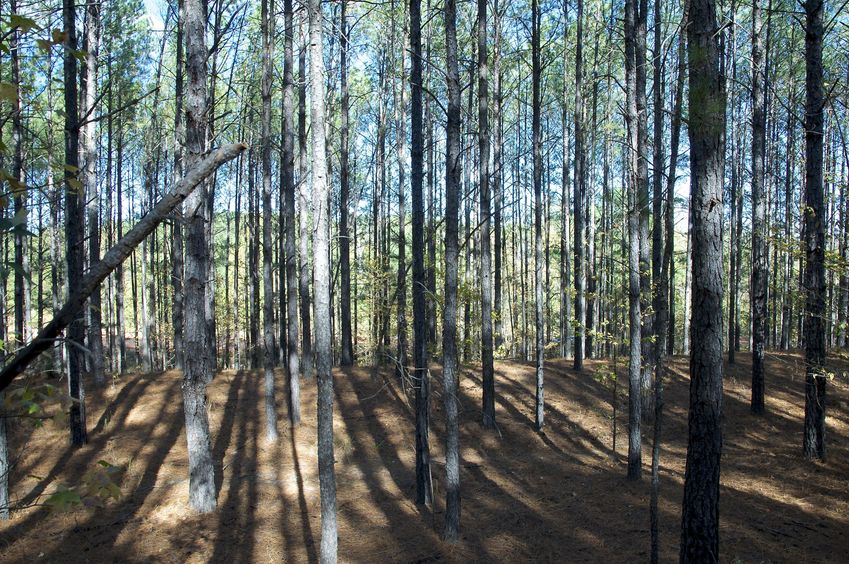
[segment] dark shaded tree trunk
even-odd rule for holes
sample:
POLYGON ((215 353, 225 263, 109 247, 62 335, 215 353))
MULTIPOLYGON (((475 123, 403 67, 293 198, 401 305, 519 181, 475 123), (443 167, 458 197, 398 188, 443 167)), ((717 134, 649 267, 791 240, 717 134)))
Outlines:
POLYGON ((825 331, 825 269, 824 262, 826 209, 824 203, 823 180, 824 110, 825 102, 822 59, 824 27, 823 22, 824 5, 822 0, 808 0, 804 3, 805 17, 806 102, 805 113, 805 198, 803 232, 803 239, 805 255, 804 288, 806 298, 803 330, 804 338, 806 371, 803 452, 807 460, 825 460, 826 450, 825 440, 826 388, 827 377, 824 368, 826 354, 825 331))
POLYGON ((766 121, 764 87, 765 76, 763 60, 763 48, 760 0, 753 0, 752 5, 752 199, 752 278, 751 298, 752 316, 752 369, 751 412, 761 415, 764 411, 764 350, 766 342, 768 274, 766 238, 766 197, 764 183, 764 158, 766 140, 765 131, 766 121))
POLYGON ((296 426, 300 424, 300 371, 298 349, 298 278, 297 270, 298 262, 295 238, 296 221, 295 206, 294 157, 293 98, 294 94, 293 63, 293 52, 294 32, 292 0, 284 0, 284 64, 282 106, 282 130, 283 159, 281 164, 282 172, 283 210, 285 235, 285 266, 287 301, 286 305, 287 339, 287 349, 288 353, 287 366, 289 389, 289 417, 291 425, 296 426))
POLYGON ((723 129, 725 109, 725 94, 720 69, 720 42, 714 0, 690 0, 688 35, 689 87, 689 129, 692 191, 692 309, 688 443, 683 504, 680 562, 715 562, 719 560, 719 487, 722 440, 721 424, 722 406, 722 302, 723 298, 722 215, 722 190, 724 163, 723 129))
POLYGON ((416 466, 416 503, 427 506, 433 505, 433 498, 429 438, 429 410, 430 388, 428 366, 426 296, 426 285, 424 259, 424 209, 423 186, 424 157, 422 103, 423 92, 422 75, 421 15, 421 0, 409 0, 410 25, 411 73, 410 77, 411 95, 411 187, 412 209, 413 307, 413 341, 414 363, 413 383, 415 394, 416 425, 415 430, 416 466))
POLYGON ((626 0, 624 25, 626 85, 626 113, 628 149, 628 198, 627 202, 628 240, 629 335, 630 339, 629 356, 629 425, 628 478, 634 480, 640 479, 642 474, 641 441, 642 399, 641 357, 642 346, 640 252, 641 233, 640 229, 639 162, 639 108, 637 102, 638 83, 636 69, 637 63, 637 11, 636 0, 626 0))
POLYGON ((480 262, 481 282, 481 343, 483 396, 482 400, 483 426, 488 429, 495 428, 495 392, 493 348, 490 228, 491 204, 489 158, 490 151, 489 102, 489 74, 487 46, 487 0, 477 0, 477 40, 478 62, 478 130, 479 158, 478 179, 480 194, 480 244, 481 258, 480 262))
POLYGON ((542 71, 540 57, 540 28, 541 20, 538 0, 532 0, 532 111, 534 214, 535 237, 534 252, 535 288, 534 296, 535 306, 535 361, 536 367, 535 426, 538 431, 542 430, 544 422, 544 324, 542 240, 542 146, 540 84, 542 71))
MULTIPOLYGON (((184 365, 183 360, 184 356, 183 343, 184 328, 183 261, 184 252, 183 243, 183 211, 181 205, 175 211, 173 217, 173 230, 171 242, 172 264, 172 279, 173 297, 172 308, 173 340, 176 368, 183 369, 184 365)), ((184 7, 184 0, 178 0, 178 8, 175 73, 175 105, 173 178, 176 183, 183 175, 183 134, 184 58, 184 37, 183 26, 185 17, 183 13, 184 7)))
POLYGON ((447 542, 459 541, 461 503, 460 488, 460 468, 457 360, 457 345, 456 341, 457 327, 458 219, 462 158, 460 147, 461 109, 461 92, 459 75, 456 25, 457 9, 455 0, 445 0, 444 18, 446 49, 448 102, 446 134, 445 227, 445 278, 443 332, 443 393, 446 422, 446 481, 445 485, 446 501, 444 537, 447 542))
MULTIPOLYGON (((77 63, 74 54, 77 48, 75 7, 73 0, 63 0, 63 16, 65 39, 64 65, 65 145, 65 222, 66 256, 69 295, 76 293, 83 275, 84 213, 84 190, 78 177, 79 169, 79 145, 80 131, 78 115, 77 63)), ((68 380, 71 403, 69 416, 71 445, 80 446, 87 442, 85 402, 85 391, 82 379, 84 361, 82 349, 85 333, 84 319, 80 311, 75 317, 67 331, 68 380)))
POLYGON ((347 21, 347 0, 341 1, 340 58, 340 85, 341 97, 340 134, 340 214, 339 226, 340 236, 339 246, 340 270, 341 366, 351 366, 354 362, 354 358, 351 319, 351 293, 350 236, 348 223, 350 191, 349 172, 349 102, 347 61, 349 46, 349 31, 347 21))
POLYGON ((584 226, 585 157, 583 125, 584 109, 582 88, 583 74, 583 0, 577 0, 577 33, 575 51, 575 115, 574 119, 575 139, 575 166, 573 204, 574 208, 574 231, 573 244, 575 303, 574 370, 583 370, 585 332, 584 319, 584 309, 585 297, 584 293, 585 275, 583 234, 584 226))

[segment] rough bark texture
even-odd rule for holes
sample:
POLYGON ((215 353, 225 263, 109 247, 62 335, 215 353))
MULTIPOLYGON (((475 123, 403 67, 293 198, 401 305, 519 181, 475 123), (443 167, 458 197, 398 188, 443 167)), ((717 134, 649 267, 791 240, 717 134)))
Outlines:
POLYGON ((768 276, 766 238, 766 203, 764 183, 765 128, 766 124, 764 88, 763 42, 761 36, 761 13, 760 0, 753 0, 752 5, 752 210, 752 280, 751 296, 752 318, 752 373, 751 412, 761 414, 764 410, 764 354, 767 318, 767 304, 768 276))
MULTIPOLYGON (((182 206, 177 206, 173 213, 173 229, 171 245, 172 259, 172 274, 171 279, 173 291, 172 316, 173 332, 173 340, 176 368, 182 369, 184 365, 183 335, 184 313, 183 279, 184 275, 183 264, 183 213, 182 206)), ((182 178, 183 170, 183 103, 184 71, 184 35, 183 30, 184 18, 183 14, 184 0, 179 0, 176 43, 174 149, 173 181, 175 185, 182 178)))
POLYGON ((445 274, 443 336, 443 394, 446 423, 446 481, 445 485, 446 501, 444 537, 449 542, 459 541, 461 500, 460 492, 459 410, 457 395, 457 345, 456 341, 457 325, 458 249, 458 219, 462 157, 460 147, 461 105, 460 98, 461 92, 459 75, 456 25, 457 9, 455 0, 446 0, 444 7, 448 101, 446 135, 445 228, 445 274))
POLYGON ((479 156, 478 179, 480 194, 480 253, 481 285, 481 342, 483 394, 482 398, 483 427, 488 428, 495 428, 495 391, 493 349, 491 259, 490 232, 491 198, 489 175, 490 134, 489 121, 489 73, 487 47, 487 0, 477 0, 477 40, 478 62, 478 128, 479 156))
POLYGON ((574 299, 575 324, 574 337, 574 368, 582 371, 584 354, 584 305, 585 299, 584 290, 585 276, 583 235, 584 229, 584 214, 585 164, 583 127, 584 109, 582 88, 583 72, 583 0, 577 0, 577 33, 575 51, 575 115, 574 119, 575 141, 575 167, 573 200, 574 210, 574 235, 573 239, 574 281, 575 294, 574 299))
POLYGON ((294 93, 293 62, 293 40, 294 36, 292 0, 284 0, 284 64, 283 87, 283 142, 282 182, 284 213, 287 308, 287 340, 288 360, 287 365, 289 384, 289 417, 291 425, 296 426, 300 423, 300 371, 298 349, 298 277, 297 271, 298 261, 295 239, 296 216, 295 211, 294 151, 293 99, 294 93))
POLYGON ((310 104, 312 159, 312 187, 315 224, 313 244, 315 339, 315 354, 318 389, 318 459, 320 488, 321 522, 320 559, 322 563, 336 563, 338 544, 336 510, 336 485, 334 465, 333 426, 333 383, 331 369, 330 284, 328 198, 325 122, 325 75, 323 57, 322 16, 320 0, 308 0, 309 22, 310 104))
MULTIPOLYGON (((77 63, 74 53, 77 47, 75 22, 76 18, 73 0, 63 0, 63 13, 65 40, 64 66, 65 98, 65 227, 68 292, 72 296, 78 293, 83 274, 84 212, 84 193, 78 177, 79 165, 79 142, 80 132, 78 118, 77 63)), ((84 319, 80 310, 75 316, 67 331, 67 347, 69 395, 72 402, 69 416, 71 445, 80 446, 87 442, 85 407, 85 392, 82 379, 84 361, 81 347, 85 336, 84 319)))
MULTIPOLYGON (((83 182, 87 201, 86 210, 88 221, 88 239, 89 263, 92 264, 99 260, 101 239, 100 214, 97 184, 97 164, 98 156, 96 123, 93 119, 97 96, 98 58, 100 35, 100 1, 92 0, 86 4, 85 40, 84 49, 86 53, 82 84, 83 88, 83 103, 82 114, 87 115, 86 122, 82 127, 83 182)), ((102 333, 101 292, 99 287, 91 296, 89 307, 88 347, 90 351, 90 367, 94 383, 99 386, 105 384, 104 367, 104 355, 102 333)))
MULTIPOLYGON (((211 273, 210 248, 206 225, 210 220, 207 203, 209 192, 207 184, 203 183, 186 199, 187 225, 185 268, 185 362, 182 387, 189 461, 189 505, 195 512, 206 513, 216 508, 216 497, 208 421, 206 387, 212 376, 214 368, 214 353, 210 348, 212 328, 206 314, 206 299, 211 273)), ((206 149, 207 127, 207 86, 206 3, 202 0, 185 0, 184 23, 187 85, 185 98, 186 116, 186 169, 193 170, 197 167, 206 149)))
POLYGON ((692 303, 689 420, 680 552, 681 562, 715 562, 719 560, 719 486, 722 440, 721 425, 722 403, 722 301, 723 297, 722 216, 722 185, 723 181, 725 93, 721 87, 719 34, 714 0, 691 0, 688 25, 689 99, 689 129, 692 193, 692 303))
POLYGON ((642 339, 641 318, 640 233, 639 182, 638 174, 639 142, 636 66, 636 27, 637 13, 636 0, 625 0, 625 23, 626 114, 628 147, 628 231, 629 235, 628 254, 629 334, 630 339, 629 356, 629 426, 628 479, 639 480, 642 474, 641 451, 641 424, 643 404, 641 398, 641 345, 642 339))
POLYGON ((804 338, 806 369, 803 452, 806 459, 825 459, 826 376, 824 369, 826 353, 825 344, 825 269, 824 265, 825 243, 825 212, 823 183, 824 103, 822 56, 823 44, 823 0, 807 0, 804 5, 805 15, 806 99, 805 122, 805 159, 806 167, 803 235, 805 256, 804 281, 805 300, 804 338))
POLYGON ((410 0, 411 98, 411 186, 412 208, 413 302, 413 341, 414 363, 413 383, 415 394, 416 425, 415 430, 416 466, 416 503, 431 506, 433 499, 429 439, 429 404, 430 388, 428 368, 425 267, 424 262, 424 216, 423 181, 424 157, 422 103, 423 92, 422 83, 421 8, 421 0, 410 0))
POLYGON ((298 288, 300 303, 301 335, 301 368, 306 379, 311 379, 313 375, 313 361, 310 305, 311 301, 309 284, 310 274, 310 256, 309 252, 310 222, 310 202, 307 178, 307 164, 308 160, 306 110, 307 106, 306 45, 307 40, 303 33, 305 15, 301 20, 301 33, 304 44, 299 55, 298 124, 299 160, 298 194, 299 204, 299 279, 298 288))
POLYGON ((538 0, 532 0, 532 111, 534 214, 535 241, 534 246, 535 290, 534 294, 535 308, 535 357, 536 365, 535 426, 538 431, 544 427, 544 324, 542 238, 542 147, 540 93, 541 68, 540 53, 540 13, 538 0))
POLYGON ((341 353, 340 353, 341 366, 351 366, 354 362, 351 316, 351 292, 350 237, 348 222, 348 210, 350 194, 349 169, 349 102, 347 61, 349 46, 349 31, 347 25, 347 0, 341 0, 340 56, 340 79, 341 101, 340 130, 340 212, 339 230, 340 292, 341 353))
POLYGON ((271 147, 271 92, 273 73, 274 0, 263 0, 261 4, 261 20, 263 48, 262 63, 263 68, 262 91, 261 143, 262 147, 262 207, 263 217, 262 234, 263 256, 263 319, 264 341, 264 366, 266 438, 270 443, 278 439, 276 407, 274 370, 275 363, 273 278, 272 273, 272 225, 273 221, 271 203, 272 191, 271 178, 272 170, 271 147))

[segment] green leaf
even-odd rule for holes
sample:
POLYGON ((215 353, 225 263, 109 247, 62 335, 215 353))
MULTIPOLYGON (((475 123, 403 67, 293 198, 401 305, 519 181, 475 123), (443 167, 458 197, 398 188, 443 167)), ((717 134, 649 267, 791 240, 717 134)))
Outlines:
POLYGON ((15 85, 11 83, 4 82, 0 82, 0 99, 9 101, 14 102, 17 98, 17 89, 15 85))
POLYGON ((54 493, 46 499, 45 504, 50 507, 50 510, 54 512, 65 512, 73 507, 78 506, 83 502, 79 494, 75 491, 70 489, 63 485, 60 485, 56 492, 54 493))
POLYGON ((66 178, 66 182, 71 189, 78 192, 83 190, 83 185, 81 181, 75 178, 66 178))
POLYGON ((12 14, 10 17, 10 26, 13 28, 18 28, 23 34, 33 29, 40 29, 34 20, 30 18, 16 14, 12 14))
POLYGON ((37 39, 36 42, 37 46, 44 51, 48 53, 51 51, 53 43, 50 41, 42 39, 37 39))

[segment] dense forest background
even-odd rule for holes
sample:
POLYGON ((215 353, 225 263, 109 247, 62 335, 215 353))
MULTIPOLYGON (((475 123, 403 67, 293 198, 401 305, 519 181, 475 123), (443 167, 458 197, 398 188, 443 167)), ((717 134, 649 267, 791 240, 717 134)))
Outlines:
MULTIPOLYGON (((181 370, 192 509, 204 514, 217 506, 207 387, 224 372, 257 370, 257 432, 271 442, 301 422, 302 394, 317 401, 317 454, 321 499, 321 559, 334 560, 337 550, 333 410, 333 366, 377 367, 410 403, 414 427, 415 502, 430 507, 434 502, 430 430, 434 408, 444 424, 444 538, 460 538, 461 418, 469 414, 485 429, 500 434, 502 385, 494 361, 532 362, 533 428, 544 434, 549 361, 563 373, 563 358, 612 399, 615 449, 618 397, 627 398, 627 477, 638 480, 651 457, 651 557, 656 559, 664 378, 674 378, 675 356, 690 355, 689 426, 680 554, 683 561, 717 554, 723 368, 744 360, 752 414, 765 416, 784 353, 795 354, 805 409, 794 440, 803 459, 826 460, 826 387, 846 377, 825 360, 843 355, 849 331, 849 12, 841 2, 582 0, 508 2, 220 0, 4 1, 0 5, 0 231, 0 322, 5 388, 23 369, 27 343, 47 349, 8 390, 0 426, 0 516, 9 514, 11 429, 20 419, 56 417, 78 447, 88 442, 86 394, 119 384, 126 375, 181 370), (127 247, 123 264, 97 263, 146 217, 151 233, 127 247), (480 399, 460 401, 465 368, 480 381, 480 399), (65 334, 49 342, 38 331, 65 314, 65 334), (79 297, 80 312, 61 309, 79 297)), ((87 481, 59 501, 86 504, 87 481)), ((104 464, 105 497, 115 494, 111 462, 104 464)))

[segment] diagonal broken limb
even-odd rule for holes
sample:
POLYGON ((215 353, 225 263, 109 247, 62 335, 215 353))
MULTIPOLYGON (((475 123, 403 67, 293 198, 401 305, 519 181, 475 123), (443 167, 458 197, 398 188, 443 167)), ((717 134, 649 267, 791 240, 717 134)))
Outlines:
POLYGON ((238 143, 223 146, 211 152, 192 170, 187 173, 168 194, 123 237, 110 248, 100 261, 93 265, 83 279, 79 292, 72 295, 49 323, 43 327, 36 337, 15 355, 13 359, 0 370, 0 392, 9 386, 14 379, 26 369, 29 364, 45 351, 74 318, 88 298, 106 277, 133 252, 136 247, 162 223, 177 206, 181 204, 194 189, 222 165, 236 157, 248 147, 244 144, 238 143))

